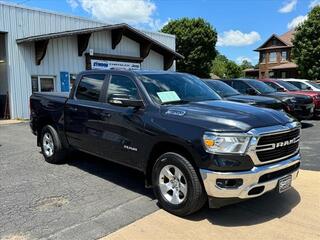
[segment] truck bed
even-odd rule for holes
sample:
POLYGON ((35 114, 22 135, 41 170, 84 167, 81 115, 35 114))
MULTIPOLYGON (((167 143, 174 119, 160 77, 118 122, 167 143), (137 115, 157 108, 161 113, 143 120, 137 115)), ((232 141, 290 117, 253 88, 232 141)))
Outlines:
POLYGON ((35 135, 40 126, 39 125, 45 119, 51 119, 55 123, 57 128, 63 130, 63 124, 61 121, 64 115, 64 110, 65 104, 69 97, 68 93, 49 92, 43 93, 38 92, 31 95, 30 100, 30 107, 31 111, 30 116, 31 127, 35 135))

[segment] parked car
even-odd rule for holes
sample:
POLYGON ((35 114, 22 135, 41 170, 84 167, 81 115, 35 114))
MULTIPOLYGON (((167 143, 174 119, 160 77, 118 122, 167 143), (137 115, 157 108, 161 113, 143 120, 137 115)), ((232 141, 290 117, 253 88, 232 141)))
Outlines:
POLYGON ((260 81, 262 81, 271 87, 275 89, 279 92, 286 92, 290 94, 298 94, 312 97, 314 105, 315 105, 314 114, 317 118, 318 117, 320 116, 320 92, 312 91, 303 91, 297 88, 297 87, 290 83, 282 80, 272 79, 264 79, 260 81))
POLYGON ((222 99, 235 102, 248 104, 253 106, 269 108, 277 110, 284 110, 285 106, 280 100, 273 98, 260 96, 256 96, 246 95, 242 94, 227 84, 219 80, 205 79, 204 78, 204 82, 222 98, 222 99))
POLYGON ((315 82, 309 80, 303 79, 280 79, 292 84, 301 90, 306 91, 315 91, 320 92, 320 85, 315 82))
POLYGON ((314 111, 314 105, 312 97, 295 94, 295 95, 286 93, 278 92, 266 84, 258 80, 246 79, 235 79, 233 80, 225 80, 223 81, 243 94, 264 96, 268 97, 272 97, 281 101, 285 104, 285 108, 286 112, 297 118, 299 120, 309 119, 313 117, 314 111))
POLYGON ((145 174, 147 186, 152 186, 159 203, 166 210, 181 217, 199 210, 208 201, 210 207, 218 207, 238 201, 257 197, 267 192, 275 190, 281 193, 290 188, 292 180, 297 177, 300 163, 299 143, 300 135, 300 123, 288 115, 280 111, 227 101, 222 101, 220 97, 198 78, 186 74, 162 71, 131 71, 110 70, 106 71, 86 71, 79 74, 69 96, 59 93, 33 93, 30 99, 31 116, 30 124, 32 131, 37 137, 37 143, 41 148, 45 160, 50 163, 58 163, 64 161, 68 150, 75 149, 137 169, 145 174))

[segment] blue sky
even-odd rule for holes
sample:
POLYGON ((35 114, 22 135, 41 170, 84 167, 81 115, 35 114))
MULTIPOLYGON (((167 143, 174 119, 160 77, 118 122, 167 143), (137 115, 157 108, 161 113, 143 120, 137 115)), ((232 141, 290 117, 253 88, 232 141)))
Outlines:
POLYGON ((201 17, 210 22, 217 31, 219 35, 219 41, 217 49, 231 59, 239 62, 244 58, 256 63, 258 59, 258 54, 252 50, 263 43, 271 34, 275 33, 279 35, 287 31, 298 23, 306 19, 306 14, 310 11, 311 7, 320 4, 320 0, 12 0, 11 2, 18 3, 29 6, 47 9, 54 11, 95 19, 109 23, 126 22, 137 27, 154 31, 160 28, 170 19, 175 19, 185 17, 201 17))

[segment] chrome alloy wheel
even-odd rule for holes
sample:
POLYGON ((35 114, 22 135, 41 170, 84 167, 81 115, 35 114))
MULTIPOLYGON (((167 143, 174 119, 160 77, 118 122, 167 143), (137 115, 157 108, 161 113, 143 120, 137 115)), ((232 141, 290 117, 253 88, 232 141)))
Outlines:
POLYGON ((171 165, 166 165, 168 166, 164 166, 160 172, 159 179, 159 186, 161 193, 167 201, 171 203, 172 204, 177 205, 181 203, 186 199, 187 195, 187 182, 185 177, 181 170, 175 166, 171 165))
POLYGON ((43 143, 42 141, 44 153, 47 157, 51 157, 54 153, 54 144, 52 136, 50 133, 46 132, 43 137, 43 143))

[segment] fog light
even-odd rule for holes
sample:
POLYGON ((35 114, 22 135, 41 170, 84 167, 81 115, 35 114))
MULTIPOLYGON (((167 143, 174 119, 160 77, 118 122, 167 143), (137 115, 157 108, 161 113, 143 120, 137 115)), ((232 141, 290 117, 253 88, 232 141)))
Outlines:
POLYGON ((241 179, 217 179, 216 181, 216 185, 221 188, 236 188, 240 187, 243 183, 243 180, 241 179))

